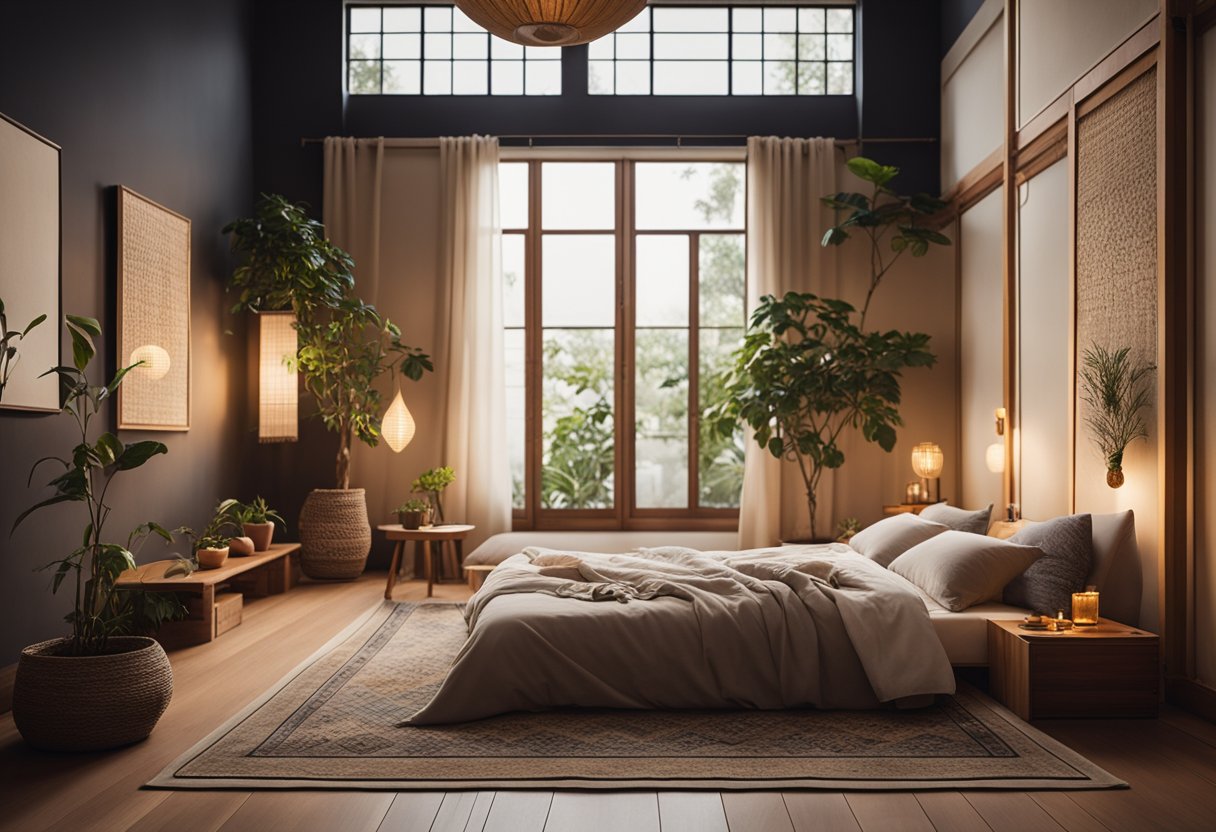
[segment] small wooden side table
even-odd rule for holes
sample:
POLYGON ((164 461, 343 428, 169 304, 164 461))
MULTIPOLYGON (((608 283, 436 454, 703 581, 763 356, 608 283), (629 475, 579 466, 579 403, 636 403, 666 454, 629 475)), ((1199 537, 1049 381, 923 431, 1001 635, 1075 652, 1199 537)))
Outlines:
POLYGON ((925 508, 936 503, 925 502, 927 503, 905 503, 883 506, 883 516, 891 516, 907 513, 915 514, 919 515, 925 508))
POLYGON ((1018 620, 988 620, 989 680, 992 695, 1022 719, 1097 717, 1156 717, 1160 689, 1159 640, 1155 634, 1101 618, 1098 625, 1057 632, 1020 629, 1018 620))
POLYGON ((435 526, 417 529, 406 529, 400 524, 377 525, 378 530, 384 532, 388 540, 395 542, 384 598, 391 600, 391 595, 403 555, 406 541, 420 541, 423 550, 427 583, 427 597, 432 597, 435 572, 432 543, 441 543, 451 541, 456 548, 455 569, 458 575, 463 557, 462 542, 476 527, 472 525, 451 525, 435 526))
POLYGON ((490 572, 496 568, 496 565, 490 564, 475 564, 463 566, 465 572, 468 585, 471 590, 475 592, 480 589, 490 572))

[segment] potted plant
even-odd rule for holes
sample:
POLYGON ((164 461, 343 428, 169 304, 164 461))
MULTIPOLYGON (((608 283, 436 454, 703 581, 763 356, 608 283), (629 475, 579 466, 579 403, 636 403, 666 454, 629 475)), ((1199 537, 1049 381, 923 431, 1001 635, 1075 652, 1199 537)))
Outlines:
POLYGON ((22 330, 9 330, 4 301, 0 298, 0 401, 2 401, 4 392, 10 378, 12 371, 20 357, 18 353, 17 342, 23 340, 29 332, 47 319, 45 314, 39 315, 25 326, 22 330))
POLYGON ((192 556, 200 569, 215 569, 223 565, 229 556, 231 536, 228 531, 236 528, 236 509, 240 504, 235 499, 224 499, 218 503, 212 517, 201 531, 196 532, 188 528, 180 529, 184 534, 193 540, 192 556))
POLYGON ((416 498, 412 498, 401 504, 395 511, 399 522, 404 529, 415 530, 430 524, 431 505, 429 501, 416 498))
POLYGON ((232 235, 232 248, 245 255, 245 263, 235 270, 230 284, 241 292, 233 311, 292 309, 298 338, 297 366, 327 428, 338 436, 334 489, 314 489, 300 511, 301 567, 312 578, 353 579, 362 573, 371 544, 364 489, 350 489, 350 452, 355 439, 373 447, 379 442, 381 393, 375 384, 384 374, 398 372, 415 381, 434 368, 428 355, 403 343, 399 328, 354 295, 353 261, 347 253, 325 239, 323 226, 308 217, 303 205, 294 204, 280 196, 262 196, 254 218, 236 220, 223 230, 232 235))
POLYGON ((438 518, 440 524, 445 522, 441 501, 441 493, 456 480, 452 467, 443 466, 424 471, 411 485, 411 493, 427 495, 433 510, 432 515, 438 518))
POLYGON ((106 501, 112 478, 168 451, 165 445, 151 440, 125 444, 109 431, 92 438, 92 425, 134 365, 119 369, 108 385, 92 387, 84 374, 95 354, 94 339, 102 334, 97 320, 69 314, 65 321, 72 340, 73 365, 53 368, 60 381, 64 411, 72 415, 80 438, 69 455, 47 457, 36 463, 30 477, 44 463, 57 463, 63 471, 48 483, 55 493, 23 512, 14 523, 13 530, 35 511, 58 503, 79 502, 87 515, 80 547, 47 566, 54 569, 52 593, 66 583, 73 588, 74 606, 66 618, 72 635, 29 646, 21 653, 13 688, 13 713, 16 726, 28 743, 41 749, 82 751, 112 748, 141 740, 151 732, 172 697, 172 672, 165 652, 157 642, 143 635, 184 611, 176 597, 119 589, 115 582, 124 571, 135 568, 134 552, 151 534, 171 542, 172 534, 156 523, 143 523, 129 534, 126 545, 108 542, 105 527, 112 508, 106 501))
POLYGON ((1122 463, 1126 448, 1135 438, 1147 439, 1147 430, 1141 410, 1150 403, 1151 390, 1144 382, 1156 367, 1147 363, 1133 364, 1128 346, 1111 352, 1100 346, 1095 345, 1084 349, 1081 369, 1082 401, 1086 407, 1085 422, 1107 465, 1107 485, 1118 489, 1124 482, 1122 463))
POLYGON ((277 523, 286 528, 286 523, 277 511, 269 507, 265 499, 259 495, 252 502, 239 504, 235 509, 237 522, 241 524, 243 534, 253 541, 254 550, 259 552, 268 550, 272 541, 277 523))

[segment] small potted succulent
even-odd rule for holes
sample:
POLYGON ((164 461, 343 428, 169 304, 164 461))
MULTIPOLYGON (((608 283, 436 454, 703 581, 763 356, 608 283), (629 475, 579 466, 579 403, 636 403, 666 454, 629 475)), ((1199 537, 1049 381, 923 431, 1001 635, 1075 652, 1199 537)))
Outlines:
POLYGON ((440 524, 445 522, 444 514, 440 498, 443 491, 456 480, 452 467, 442 466, 425 471, 411 484, 411 493, 427 495, 433 508, 432 517, 437 517, 440 524))
POLYGON ((194 559, 200 569, 213 569, 221 567, 229 557, 231 535, 227 532, 236 528, 235 510, 239 503, 233 499, 225 499, 218 502, 214 515, 205 527, 198 533, 185 527, 182 532, 194 540, 193 548, 194 559))
POLYGON ((396 510, 397 519, 404 529, 415 530, 430 524, 431 505, 429 501, 416 498, 411 498, 400 505, 396 510))
POLYGON ((241 525, 244 536, 252 540, 254 551, 260 552, 268 550, 273 538, 277 523, 286 529, 286 523, 277 511, 269 507, 264 498, 257 496, 251 503, 239 503, 235 509, 235 518, 241 525))

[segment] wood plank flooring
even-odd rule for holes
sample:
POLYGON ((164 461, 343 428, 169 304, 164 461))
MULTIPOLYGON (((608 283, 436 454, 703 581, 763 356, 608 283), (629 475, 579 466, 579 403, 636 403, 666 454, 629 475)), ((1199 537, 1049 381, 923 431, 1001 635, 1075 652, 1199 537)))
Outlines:
MULTIPOLYGON (((1021 830, 1097 832, 1212 829, 1216 811, 1216 725, 1168 708, 1159 720, 1041 721, 1036 725, 1130 783, 1130 790, 1078 792, 552 792, 337 792, 143 791, 141 784, 258 695, 380 599, 385 577, 372 573, 353 583, 300 585, 285 595, 256 600, 245 607, 243 624, 212 643, 172 652, 176 696, 149 741, 108 754, 66 755, 40 754, 24 747, 8 713, 0 717, 0 830, 121 830, 199 832, 273 829, 462 832, 598 832, 776 832, 910 830, 1021 830)), ((426 588, 421 582, 404 582, 394 591, 397 599, 421 598, 426 588)), ((458 600, 468 596, 463 585, 437 584, 436 596, 458 600)))

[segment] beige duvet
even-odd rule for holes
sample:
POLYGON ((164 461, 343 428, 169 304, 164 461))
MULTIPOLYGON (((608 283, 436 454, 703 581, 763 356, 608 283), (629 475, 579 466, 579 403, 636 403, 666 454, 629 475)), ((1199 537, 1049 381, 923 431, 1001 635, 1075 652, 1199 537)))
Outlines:
POLYGON ((903 580, 840 544, 709 554, 671 546, 622 556, 528 549, 504 561, 466 605, 469 638, 432 701, 406 723, 419 725, 460 722, 512 711, 572 706, 619 708, 866 708, 885 703, 925 704, 928 695, 954 692, 954 675, 922 602, 903 580))

